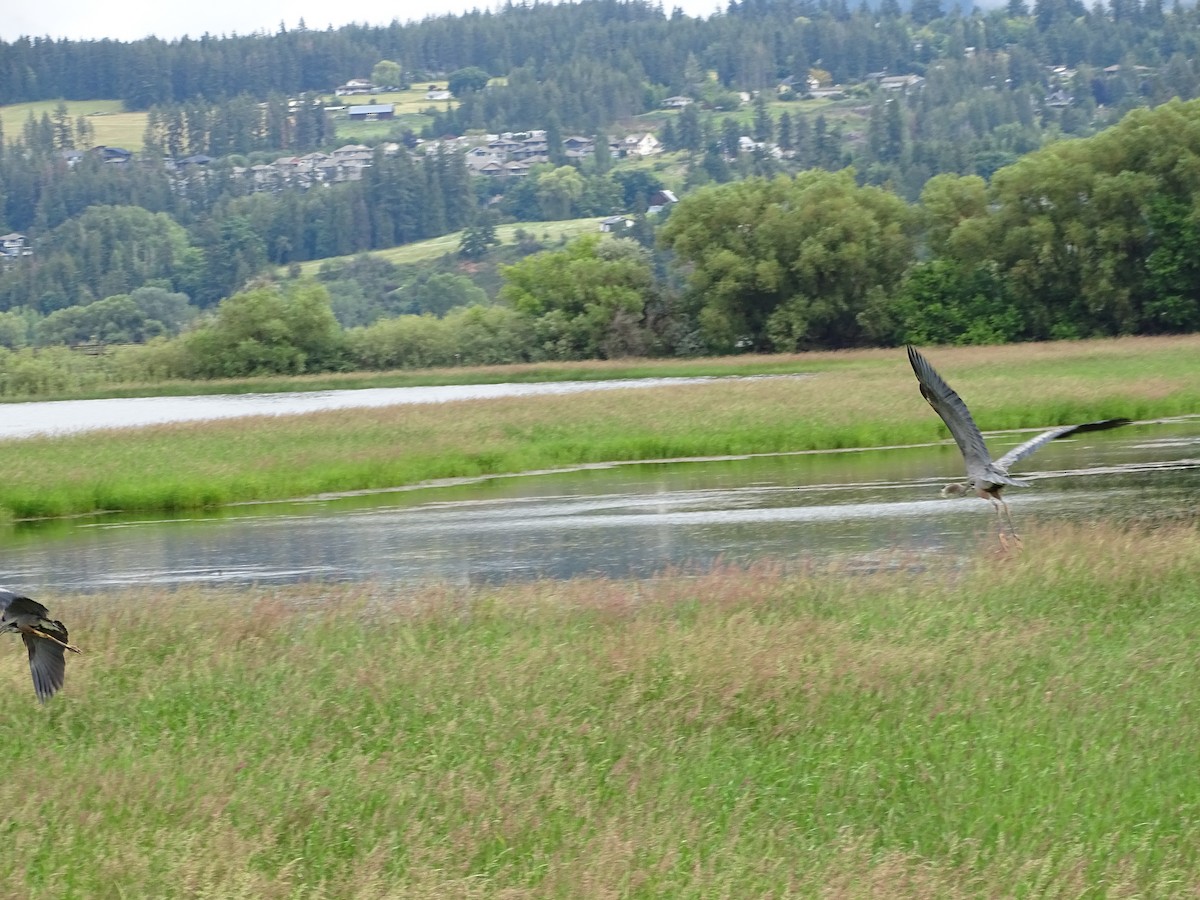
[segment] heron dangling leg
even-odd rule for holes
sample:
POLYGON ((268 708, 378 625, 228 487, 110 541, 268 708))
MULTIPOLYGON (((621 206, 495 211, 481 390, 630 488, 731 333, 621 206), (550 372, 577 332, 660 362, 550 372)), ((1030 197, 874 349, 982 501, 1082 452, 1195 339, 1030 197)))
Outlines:
POLYGON ((1000 506, 997 497, 987 493, 986 497, 992 504, 997 513, 998 536, 1001 547, 1001 552, 1006 552, 1008 549, 1007 540, 1005 534, 1004 524, 1000 506))
POLYGON ((1023 546, 1022 538, 1016 530, 1015 525, 1012 519, 1010 509, 1006 501, 1002 498, 998 498, 1003 508, 1005 516, 1007 520, 1011 535, 1019 547, 1023 546))
POLYGON ((1008 527, 1019 548, 1022 541, 1012 525, 1011 517, 1006 503, 998 496, 989 493, 985 496, 992 502, 997 514, 998 535, 1001 553, 1011 552, 1006 531, 1006 516, 1008 527))
POLYGON ((49 634, 37 628, 30 626, 27 633, 37 637, 46 639, 72 652, 81 653, 81 649, 68 643, 64 642, 49 634))
POLYGON ((997 513, 998 521, 998 534, 1002 550, 1007 553, 1010 549, 1006 532, 1006 527, 1019 548, 1023 546, 1022 540, 1015 528, 1008 505, 998 494, 988 493, 988 497, 992 502, 997 513))

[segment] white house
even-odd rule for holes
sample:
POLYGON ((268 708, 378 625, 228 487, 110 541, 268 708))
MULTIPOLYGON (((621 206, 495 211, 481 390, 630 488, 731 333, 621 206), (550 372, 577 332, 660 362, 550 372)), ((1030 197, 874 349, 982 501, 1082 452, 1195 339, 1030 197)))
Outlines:
POLYGON ((622 149, 625 155, 647 156, 662 152, 663 147, 660 141, 651 133, 632 134, 625 137, 622 142, 622 149))
POLYGON ((600 232, 616 232, 633 226, 634 222, 630 219, 620 215, 603 218, 600 222, 600 232))

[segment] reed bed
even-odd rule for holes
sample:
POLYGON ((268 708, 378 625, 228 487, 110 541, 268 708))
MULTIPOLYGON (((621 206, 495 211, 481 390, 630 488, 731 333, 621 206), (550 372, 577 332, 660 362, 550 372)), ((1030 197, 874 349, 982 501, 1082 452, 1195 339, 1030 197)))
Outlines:
POLYGON ((1072 525, 1030 530, 1017 557, 981 551, 968 560, 884 559, 877 576, 829 565, 760 565, 639 581, 583 580, 491 588, 319 585, 243 590, 134 590, 111 595, 49 598, 86 653, 70 660, 66 689, 43 708, 34 699, 19 642, 5 643, 0 670, 9 698, 0 729, 10 768, 0 787, 6 845, 0 867, 4 895, 27 897, 831 897, 1194 896, 1200 888, 1200 723, 1195 645, 1200 629, 1200 533, 1194 525, 1153 529, 1072 525))
MULTIPOLYGON (((219 421, 0 442, 0 509, 16 520, 114 510, 183 510, 340 492, 396 488, 437 479, 487 476, 591 463, 812 451, 947 440, 946 429, 921 398, 902 350, 877 350, 748 360, 747 368, 784 365, 801 374, 792 378, 725 380, 699 384, 567 395, 458 402, 219 421)), ((1140 419, 1200 412, 1200 336, 931 351, 931 359, 966 398, 984 430, 1030 428, 1115 416, 1140 419)))

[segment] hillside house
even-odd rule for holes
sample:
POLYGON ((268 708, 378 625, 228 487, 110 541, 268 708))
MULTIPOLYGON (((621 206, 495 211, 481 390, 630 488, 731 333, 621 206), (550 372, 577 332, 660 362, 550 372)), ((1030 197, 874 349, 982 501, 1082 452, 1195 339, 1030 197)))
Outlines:
POLYGON ((620 156, 647 156, 662 152, 663 147, 660 141, 651 133, 630 134, 621 141, 620 156))
POLYGON ((563 140, 564 149, 569 153, 573 152, 580 154, 591 154, 594 149, 594 139, 580 136, 570 136, 563 140))
POLYGON ((924 82, 924 78, 914 74, 886 76, 879 79, 879 85, 883 90, 904 92, 903 91, 920 88, 924 82))
POLYGON ((368 104, 352 105, 347 108, 347 116, 352 121, 368 121, 389 120, 394 118, 394 104, 388 103, 384 104, 368 104))
POLYGON ((14 232, 0 236, 0 258, 7 261, 33 255, 33 250, 24 234, 14 232))
POLYGON ((663 189, 656 192, 648 198, 648 203, 647 214, 656 214, 671 205, 678 202, 677 196, 670 190, 663 189))
POLYGON ((355 160, 361 160, 369 163, 373 158, 373 152, 371 148, 365 145, 357 144, 359 145, 345 145, 334 150, 332 154, 333 160, 340 162, 355 160))
POLYGON ((600 231, 606 233, 619 232, 634 225, 633 220, 620 215, 603 218, 599 224, 600 231))
POLYGON ((101 158, 103 161, 115 164, 123 164, 127 163, 133 158, 133 152, 123 148, 98 145, 92 149, 92 153, 101 158))
POLYGON ((676 95, 665 99, 662 104, 663 107, 669 109, 681 109, 689 105, 694 102, 692 98, 680 95, 676 95))
POLYGON ((367 94, 372 93, 376 88, 369 80, 363 79, 351 79, 342 85, 335 88, 335 96, 341 96, 367 94))
POLYGON ((503 163, 496 159, 492 158, 484 159, 477 158, 473 160, 468 160, 468 164, 471 174, 492 177, 498 177, 507 174, 503 163))

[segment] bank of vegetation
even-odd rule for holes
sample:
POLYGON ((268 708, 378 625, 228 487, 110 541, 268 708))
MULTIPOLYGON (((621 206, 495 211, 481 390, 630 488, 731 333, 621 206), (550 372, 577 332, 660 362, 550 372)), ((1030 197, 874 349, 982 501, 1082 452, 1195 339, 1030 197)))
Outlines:
POLYGON ((1185 333, 1200 329, 1196 246, 1200 232, 1190 199, 1199 191, 1200 100, 1132 112, 1119 124, 1091 138, 1055 143, 997 171, 989 183, 977 176, 939 175, 929 179, 915 205, 885 187, 858 184, 851 170, 758 177, 698 189, 654 221, 643 216, 617 236, 597 232, 547 247, 528 233, 487 260, 498 240, 490 220, 463 230, 458 254, 406 267, 370 257, 352 257, 322 266, 316 275, 239 281, 257 269, 247 264, 232 295, 203 310, 169 283, 178 268, 216 265, 227 278, 238 255, 205 256, 164 212, 96 206, 56 230, 62 264, 17 265, 0 273, 0 290, 33 290, 45 299, 59 289, 43 279, 95 270, 91 284, 128 284, 128 272, 113 282, 101 271, 108 246, 154 283, 44 314, 22 305, 0 313, 0 396, 56 395, 118 383, 643 357, 678 357, 924 343, 977 344, 1137 334, 1185 333), (95 357, 71 361, 65 352, 36 344, 92 348, 95 357))
POLYGON ((1190 896, 1200 881, 1195 642, 1200 622, 1200 537, 1193 526, 1148 528, 1060 524, 1025 534, 1026 552, 998 563, 989 545, 963 563, 884 561, 885 575, 852 574, 820 563, 786 569, 771 564, 632 582, 586 580, 497 587, 348 585, 216 590, 130 590, 52 600, 86 653, 69 659, 66 688, 45 709, 37 706, 20 646, 5 646, 0 668, 9 696, 0 730, 11 761, 0 791, 8 828, 0 881, 20 896, 423 897, 778 896, 1190 896))
MULTIPOLYGON (((192 423, 0 442, 0 508, 19 519, 122 510, 178 510, 212 508, 235 502, 274 500, 353 490, 387 490, 441 478, 483 477, 590 463, 867 447, 946 440, 945 428, 920 396, 903 351, 876 350, 758 358, 744 371, 735 360, 715 361, 702 368, 709 374, 795 373, 795 377, 718 380, 706 383, 561 395, 414 405, 192 423)), ((969 402, 982 429, 1038 428, 1119 415, 1137 420, 1200 411, 1200 338, 1188 336, 941 350, 934 361, 969 402)))
MULTIPOLYGON (((460 233, 438 270, 337 263, 321 276, 342 329, 382 327, 361 353, 308 357, 305 370, 482 362, 791 350, 921 342, 981 343, 1196 330, 1195 99, 1200 89, 1195 8, 1154 3, 1013 2, 989 11, 938 4, 741 3, 706 19, 670 15, 650 3, 594 0, 391 24, 192 40, 0 42, 0 102, 120 100, 147 117, 142 146, 94 152, 93 117, 50 106, 0 139, 0 230, 19 235, 0 273, 0 346, 113 345, 181 334, 265 274, 460 233), (332 87, 359 76, 420 87, 436 71, 453 98, 391 122, 374 123, 373 152, 350 176, 313 190, 306 180, 265 174, 293 170, 308 152, 334 153, 353 137, 326 111, 332 87), (497 226, 623 214, 644 259, 609 260, 599 246, 565 250, 533 272, 508 273, 492 238, 497 226), (462 153, 496 133, 544 134, 546 157, 521 177, 470 177, 462 153), (411 315, 435 319, 478 306, 499 308, 493 360, 458 331, 471 323, 390 322, 411 315), (642 136, 654 133, 666 152, 644 159, 567 153, 567 147, 642 136), (570 276, 556 293, 534 282, 559 272, 570 276), (664 188, 683 199, 655 216, 664 188), (170 316, 145 291, 172 296, 170 316)), ((261 353, 251 344, 242 370, 296 365, 294 354, 261 353)))

